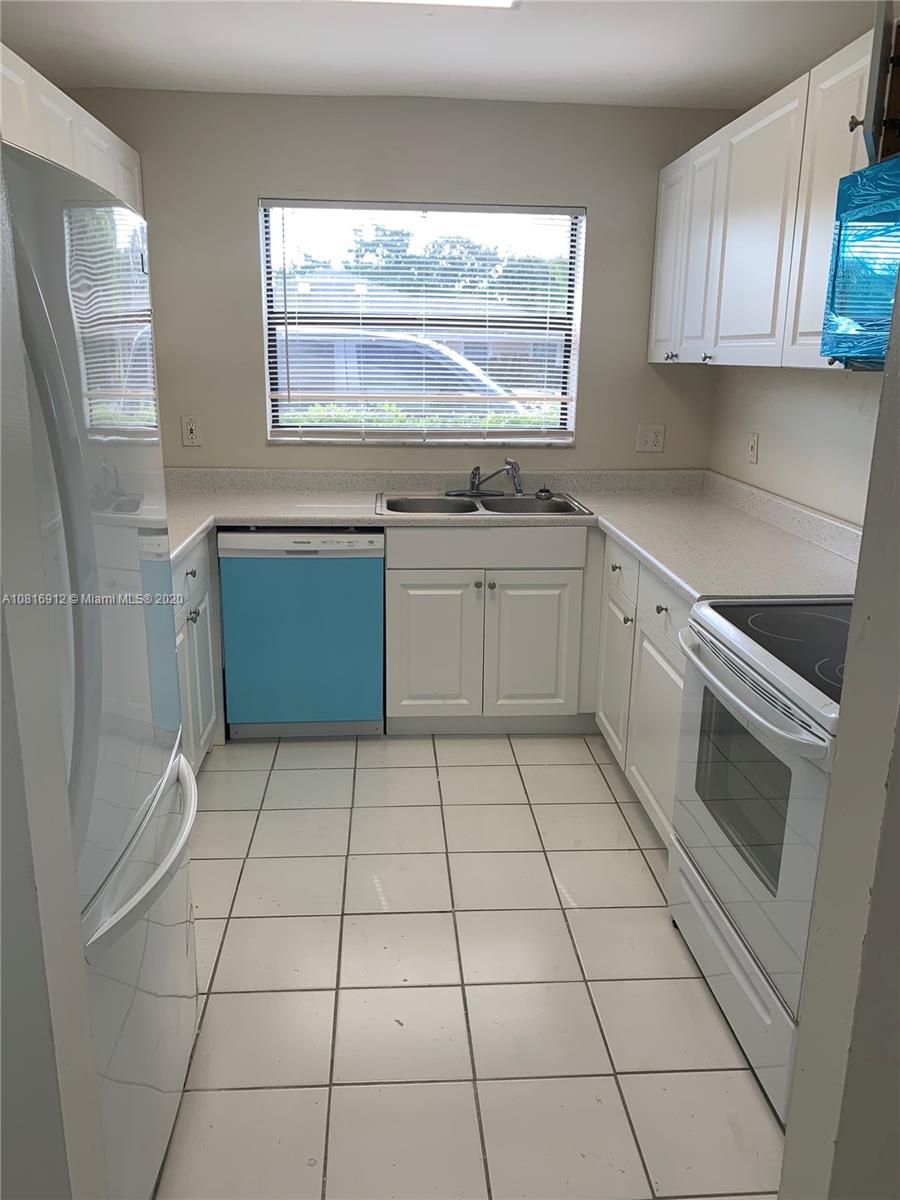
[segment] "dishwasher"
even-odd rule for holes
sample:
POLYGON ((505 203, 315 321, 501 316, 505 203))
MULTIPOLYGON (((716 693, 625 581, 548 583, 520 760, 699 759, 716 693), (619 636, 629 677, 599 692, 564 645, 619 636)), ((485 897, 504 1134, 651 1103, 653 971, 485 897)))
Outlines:
POLYGON ((230 738, 315 737, 360 733, 377 734, 384 732, 384 534, 350 529, 324 531, 240 529, 218 532, 218 553, 220 570, 226 719, 230 738))

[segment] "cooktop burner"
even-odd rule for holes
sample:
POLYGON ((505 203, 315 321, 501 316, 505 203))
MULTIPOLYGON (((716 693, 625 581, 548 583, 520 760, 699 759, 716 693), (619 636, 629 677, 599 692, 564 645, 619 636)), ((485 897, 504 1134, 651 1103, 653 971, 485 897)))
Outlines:
POLYGON ((840 701, 853 600, 841 601, 802 601, 712 602, 711 607, 743 633, 836 702, 840 701))

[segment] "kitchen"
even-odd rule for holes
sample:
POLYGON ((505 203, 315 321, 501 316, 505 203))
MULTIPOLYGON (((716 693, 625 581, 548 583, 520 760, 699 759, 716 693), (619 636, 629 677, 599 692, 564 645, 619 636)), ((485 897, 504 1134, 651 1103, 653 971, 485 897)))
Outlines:
POLYGON ((165 5, 179 37, 160 27, 161 4, 57 4, 3 3, 3 162, 16 286, 4 294, 4 342, 20 325, 22 379, 4 354, 4 531, 4 593, 152 597, 146 603, 4 605, 26 840, 36 952, 17 1007, 38 1017, 28 1050, 52 1099, 52 1130, 37 1086, 15 1125, 22 1162, 9 1194, 144 1196, 762 1196, 889 1195, 896 1149, 870 1150, 891 1110, 870 1100, 892 1065, 889 1034, 859 1080, 849 1065, 887 989, 889 937, 877 971, 860 951, 889 869, 887 762, 897 708, 896 647, 896 395, 887 346, 897 259, 897 167, 873 104, 890 105, 891 13, 862 4, 705 5, 522 4, 508 7, 359 3, 165 5), (855 182, 879 203, 863 346, 852 343, 853 271, 832 254, 836 206, 853 268, 855 182), (624 67, 658 21, 690 69, 643 79, 624 67), (871 653, 860 623, 879 631, 884 651, 841 692, 844 652, 871 653), (848 828, 855 752, 880 785, 848 828), (523 81, 521 62, 554 64, 523 81))

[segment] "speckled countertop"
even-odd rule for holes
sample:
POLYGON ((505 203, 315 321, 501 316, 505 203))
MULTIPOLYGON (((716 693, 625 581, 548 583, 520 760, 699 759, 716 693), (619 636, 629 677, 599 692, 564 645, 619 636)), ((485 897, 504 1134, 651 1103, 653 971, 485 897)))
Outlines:
POLYGON ((423 527, 597 525, 631 549, 646 565, 689 600, 711 595, 850 595, 855 587, 856 562, 704 493, 575 493, 575 497, 590 508, 595 516, 521 516, 430 514, 376 514, 374 492, 321 493, 178 490, 168 493, 168 519, 173 557, 178 557, 215 526, 242 525, 423 527))

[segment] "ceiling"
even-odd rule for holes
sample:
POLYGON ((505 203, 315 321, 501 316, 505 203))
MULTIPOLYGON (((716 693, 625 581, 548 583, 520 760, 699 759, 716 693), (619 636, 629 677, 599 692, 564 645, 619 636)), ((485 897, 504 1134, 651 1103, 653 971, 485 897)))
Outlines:
POLYGON ((511 10, 305 0, 2 0, 2 40, 58 85, 296 94, 425 96, 613 104, 745 108, 800 74, 872 25, 873 3, 867 0, 526 0, 511 10))

